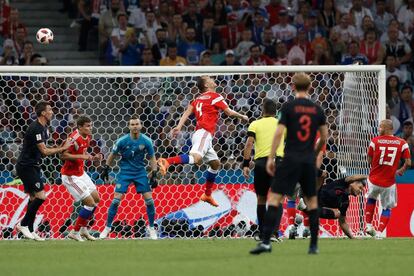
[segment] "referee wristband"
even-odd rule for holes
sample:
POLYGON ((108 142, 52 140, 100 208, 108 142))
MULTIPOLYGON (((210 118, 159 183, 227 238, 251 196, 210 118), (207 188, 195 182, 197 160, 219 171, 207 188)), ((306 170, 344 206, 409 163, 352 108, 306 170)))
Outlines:
POLYGON ((244 159, 243 162, 243 169, 245 167, 249 167, 250 164, 250 160, 248 159, 244 159))

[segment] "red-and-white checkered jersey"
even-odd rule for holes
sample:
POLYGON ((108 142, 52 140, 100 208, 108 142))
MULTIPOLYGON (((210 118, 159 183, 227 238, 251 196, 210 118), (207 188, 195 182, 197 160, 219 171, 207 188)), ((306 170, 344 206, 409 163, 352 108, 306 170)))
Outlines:
POLYGON ((225 110, 228 106, 223 97, 215 92, 205 92, 194 100, 191 104, 194 108, 194 112, 196 117, 197 124, 196 125, 196 130, 200 129, 204 129, 209 132, 214 136, 214 133, 216 129, 217 123, 219 116, 219 110, 225 110))
MULTIPOLYGON (((78 130, 76 130, 68 137, 74 140, 73 145, 69 147, 68 152, 72 154, 85 154, 90 144, 91 136, 84 138, 79 134, 78 130)), ((71 160, 65 160, 64 164, 61 170, 62 175, 75 176, 79 176, 83 175, 84 171, 84 159, 77 159, 73 161, 71 160)))
POLYGON ((370 182, 381 187, 389 187, 395 184, 395 178, 401 157, 405 159, 410 158, 410 154, 409 147, 405 140, 391 135, 384 135, 373 138, 370 143, 368 150, 368 156, 372 157, 371 169, 369 175, 370 182))

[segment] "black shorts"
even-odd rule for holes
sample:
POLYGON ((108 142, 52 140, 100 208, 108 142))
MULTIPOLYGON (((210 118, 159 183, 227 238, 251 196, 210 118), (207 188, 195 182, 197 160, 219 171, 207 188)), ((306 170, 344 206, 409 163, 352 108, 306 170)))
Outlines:
POLYGON ((316 172, 314 163, 306 163, 298 162, 291 160, 285 158, 281 163, 276 169, 275 177, 274 177, 272 182, 271 187, 272 192, 284 195, 293 196, 295 189, 297 183, 299 182, 304 196, 309 197, 316 196, 316 172))
MULTIPOLYGON (((254 186, 256 194, 260 196, 267 196, 272 181, 272 177, 267 173, 266 169, 267 157, 262 157, 264 158, 259 158, 255 160, 254 175, 254 186)), ((282 159, 281 157, 276 157, 276 167, 279 165, 282 159)))
POLYGON ((27 193, 32 193, 39 192, 43 190, 44 190, 44 186, 43 182, 41 178, 41 171, 40 167, 30 166, 22 166, 18 164, 16 166, 16 170, 18 177, 22 180, 24 187, 24 191, 27 193))

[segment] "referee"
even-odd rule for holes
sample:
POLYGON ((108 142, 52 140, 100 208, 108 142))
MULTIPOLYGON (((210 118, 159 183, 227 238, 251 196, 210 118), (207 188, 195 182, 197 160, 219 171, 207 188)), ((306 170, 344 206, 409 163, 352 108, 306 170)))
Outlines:
POLYGON ((45 145, 49 137, 48 125, 53 116, 52 108, 48 102, 39 102, 35 107, 35 111, 37 116, 37 120, 33 121, 29 126, 24 136, 23 147, 16 164, 16 171, 18 176, 22 181, 24 186, 24 190, 29 196, 29 202, 26 213, 20 224, 16 226, 17 230, 22 233, 25 238, 43 241, 44 239, 38 236, 33 230, 33 226, 37 211, 45 200, 46 198, 43 183, 41 177, 41 170, 40 168, 42 156, 47 156, 62 152, 69 148, 71 143, 68 139, 62 147, 54 148, 49 148, 45 145))
POLYGON ((308 92, 311 86, 311 80, 308 74, 302 73, 297 73, 292 78, 293 86, 295 93, 295 99, 284 104, 281 110, 281 117, 273 139, 272 147, 267 161, 266 168, 268 173, 275 176, 271 185, 271 191, 268 198, 268 207, 265 217, 263 229, 263 241, 254 249, 249 252, 252 254, 260 254, 266 252, 271 252, 270 236, 274 229, 278 229, 281 221, 281 216, 282 202, 285 195, 292 196, 296 185, 299 181, 307 206, 307 213, 309 216, 311 239, 308 254, 318 254, 317 242, 319 227, 318 205, 316 187, 316 157, 327 140, 327 133, 326 118, 322 108, 310 100, 310 97, 308 92), (277 172, 275 175, 275 168, 274 153, 280 144, 280 143, 286 128, 287 132, 284 159, 277 168, 277 172), (315 147, 314 143, 318 129, 320 133, 320 138, 315 147))
MULTIPOLYGON (((266 172, 266 163, 271 150, 272 140, 279 120, 275 118, 276 114, 276 103, 272 100, 266 98, 263 102, 262 111, 262 118, 259 119, 251 123, 248 129, 247 136, 248 136, 244 152, 243 174, 246 179, 250 179, 250 171, 249 167, 253 145, 255 150, 254 161, 255 159, 254 176, 254 186, 257 197, 257 215, 259 231, 259 239, 262 239, 264 216, 266 212, 266 201, 272 177, 266 172)), ((282 160, 284 153, 284 143, 283 138, 276 152, 276 162, 278 163, 282 160)))

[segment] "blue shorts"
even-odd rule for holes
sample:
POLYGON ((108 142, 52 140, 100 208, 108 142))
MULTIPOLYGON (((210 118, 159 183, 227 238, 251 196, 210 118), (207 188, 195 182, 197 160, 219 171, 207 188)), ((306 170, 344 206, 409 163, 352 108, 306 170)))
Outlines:
POLYGON ((121 174, 119 173, 116 178, 116 183, 115 192, 124 194, 127 192, 129 185, 134 184, 136 189, 137 194, 138 193, 142 193, 151 192, 151 187, 150 189, 148 178, 146 173, 133 175, 129 175, 121 174))

